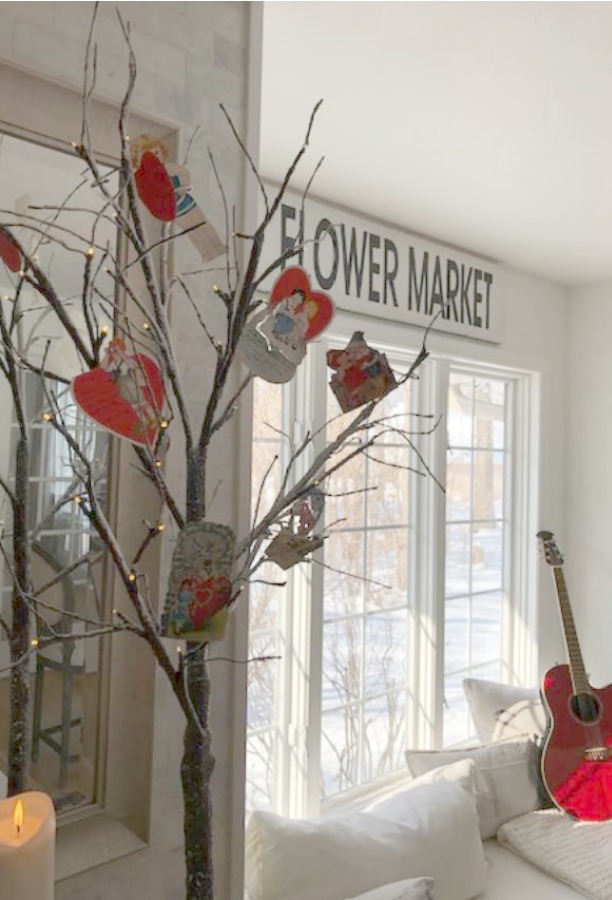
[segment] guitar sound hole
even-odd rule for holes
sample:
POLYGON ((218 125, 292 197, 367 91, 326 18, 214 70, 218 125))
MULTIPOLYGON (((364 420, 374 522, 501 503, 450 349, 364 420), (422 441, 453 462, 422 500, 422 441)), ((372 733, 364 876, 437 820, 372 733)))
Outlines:
POLYGON ((600 705, 597 699, 593 694, 587 693, 580 693, 572 696, 571 701, 571 711, 578 720, 587 724, 595 722, 599 718, 600 712, 600 705))

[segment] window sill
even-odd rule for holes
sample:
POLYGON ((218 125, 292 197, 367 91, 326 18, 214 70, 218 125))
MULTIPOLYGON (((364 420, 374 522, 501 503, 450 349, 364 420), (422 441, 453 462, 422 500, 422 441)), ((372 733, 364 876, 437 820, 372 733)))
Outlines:
POLYGON ((61 881, 87 870, 112 861, 145 848, 146 844, 125 826, 105 813, 97 813, 88 817, 64 824, 58 830, 56 854, 56 881, 61 881))

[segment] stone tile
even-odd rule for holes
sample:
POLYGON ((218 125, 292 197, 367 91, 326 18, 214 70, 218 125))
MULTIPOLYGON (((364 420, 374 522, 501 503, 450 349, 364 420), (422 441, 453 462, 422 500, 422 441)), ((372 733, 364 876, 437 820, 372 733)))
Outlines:
POLYGON ((215 34, 214 39, 214 54, 213 58, 214 66, 223 70, 242 79, 245 77, 248 60, 248 56, 243 47, 234 41, 228 39, 223 35, 215 34))
POLYGON ((13 56, 14 46, 14 33, 15 19, 4 9, 0 5, 0 57, 6 60, 10 60, 13 56))
POLYGON ((57 4, 49 3, 17 2, 2 2, 1 11, 3 20, 5 15, 19 19, 26 20, 48 30, 53 30, 55 22, 55 15, 54 6, 57 4))
POLYGON ((80 64, 75 64, 75 60, 82 60, 82 45, 78 42, 68 38, 62 38, 62 53, 55 52, 47 30, 30 21, 16 19, 14 27, 14 47, 13 52, 14 58, 19 64, 44 75, 56 78, 68 84, 79 85, 82 79, 82 70, 80 64))

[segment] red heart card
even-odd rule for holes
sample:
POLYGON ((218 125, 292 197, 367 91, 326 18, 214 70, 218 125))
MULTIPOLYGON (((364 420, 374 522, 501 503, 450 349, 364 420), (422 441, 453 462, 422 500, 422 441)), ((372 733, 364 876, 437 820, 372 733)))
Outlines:
POLYGON ((144 354, 116 356, 109 351, 102 366, 76 376, 72 383, 72 392, 76 403, 83 412, 108 431, 139 445, 151 446, 155 444, 159 429, 159 423, 165 395, 162 374, 155 361, 144 354))
POLYGON ((0 234, 0 257, 11 272, 17 273, 22 267, 22 255, 17 245, 12 238, 5 234, 0 234))
POLYGON ((173 221, 177 214, 176 198, 171 178, 164 164, 154 153, 148 151, 142 154, 139 167, 134 176, 135 182, 139 197, 152 215, 158 219, 167 222, 173 221))
POLYGON ((206 621, 212 618, 216 613, 230 602, 232 591, 232 582, 225 576, 219 575, 205 579, 195 576, 185 580, 179 587, 179 603, 187 603, 189 616, 194 630, 201 629, 206 621))
POLYGON ((283 272, 273 286, 270 297, 270 305, 274 306, 298 291, 302 291, 308 313, 309 325, 304 340, 310 341, 319 334, 329 325, 334 314, 334 304, 330 297, 324 293, 312 291, 308 274, 301 267, 290 267, 283 272))

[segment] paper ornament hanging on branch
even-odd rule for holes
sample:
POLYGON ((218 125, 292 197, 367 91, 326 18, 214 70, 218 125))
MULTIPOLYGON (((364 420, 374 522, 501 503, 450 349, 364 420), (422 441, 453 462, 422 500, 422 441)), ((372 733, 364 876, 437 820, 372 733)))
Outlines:
POLYGON ((310 533, 316 524, 322 513, 324 504, 324 494, 319 488, 313 488, 295 501, 291 509, 289 522, 275 537, 271 542, 266 551, 266 557, 277 564, 284 570, 291 568, 323 545, 324 537, 310 533))
POLYGON ((185 526, 180 533, 173 556, 162 622, 162 630, 165 636, 196 641, 208 641, 218 639, 223 636, 228 615, 228 606, 232 598, 231 572, 234 559, 235 535, 229 527, 207 522, 197 522, 185 526))
POLYGON ((383 396, 397 384, 392 371, 384 354, 368 346, 362 332, 356 330, 347 346, 342 350, 331 350, 327 352, 327 364, 335 371, 331 378, 330 385, 344 413, 383 396))
POLYGON ((209 262, 226 252, 225 248, 213 226, 207 222, 200 208, 192 196, 189 170, 185 167, 168 161, 169 151, 162 141, 147 135, 142 135, 130 143, 131 158, 138 195, 142 202, 154 217, 165 222, 175 222, 182 231, 187 233, 193 244, 200 254, 204 262, 209 262))
POLYGON ((328 295, 311 290, 308 274, 299 267, 291 267, 284 271, 273 286, 268 304, 246 326, 238 348, 241 358, 253 374, 273 383, 284 383, 291 379, 306 353, 307 344, 320 334, 330 323, 334 314, 334 303, 328 295))
POLYGON ((0 234, 0 258, 11 272, 16 273, 22 269, 22 255, 15 241, 8 234, 0 234))
POLYGON ((144 353, 129 354, 122 339, 112 339, 99 367, 78 375, 73 379, 71 387, 75 402, 84 413, 105 429, 136 444, 151 447, 155 446, 161 425, 165 394, 162 375, 157 363, 144 353))

